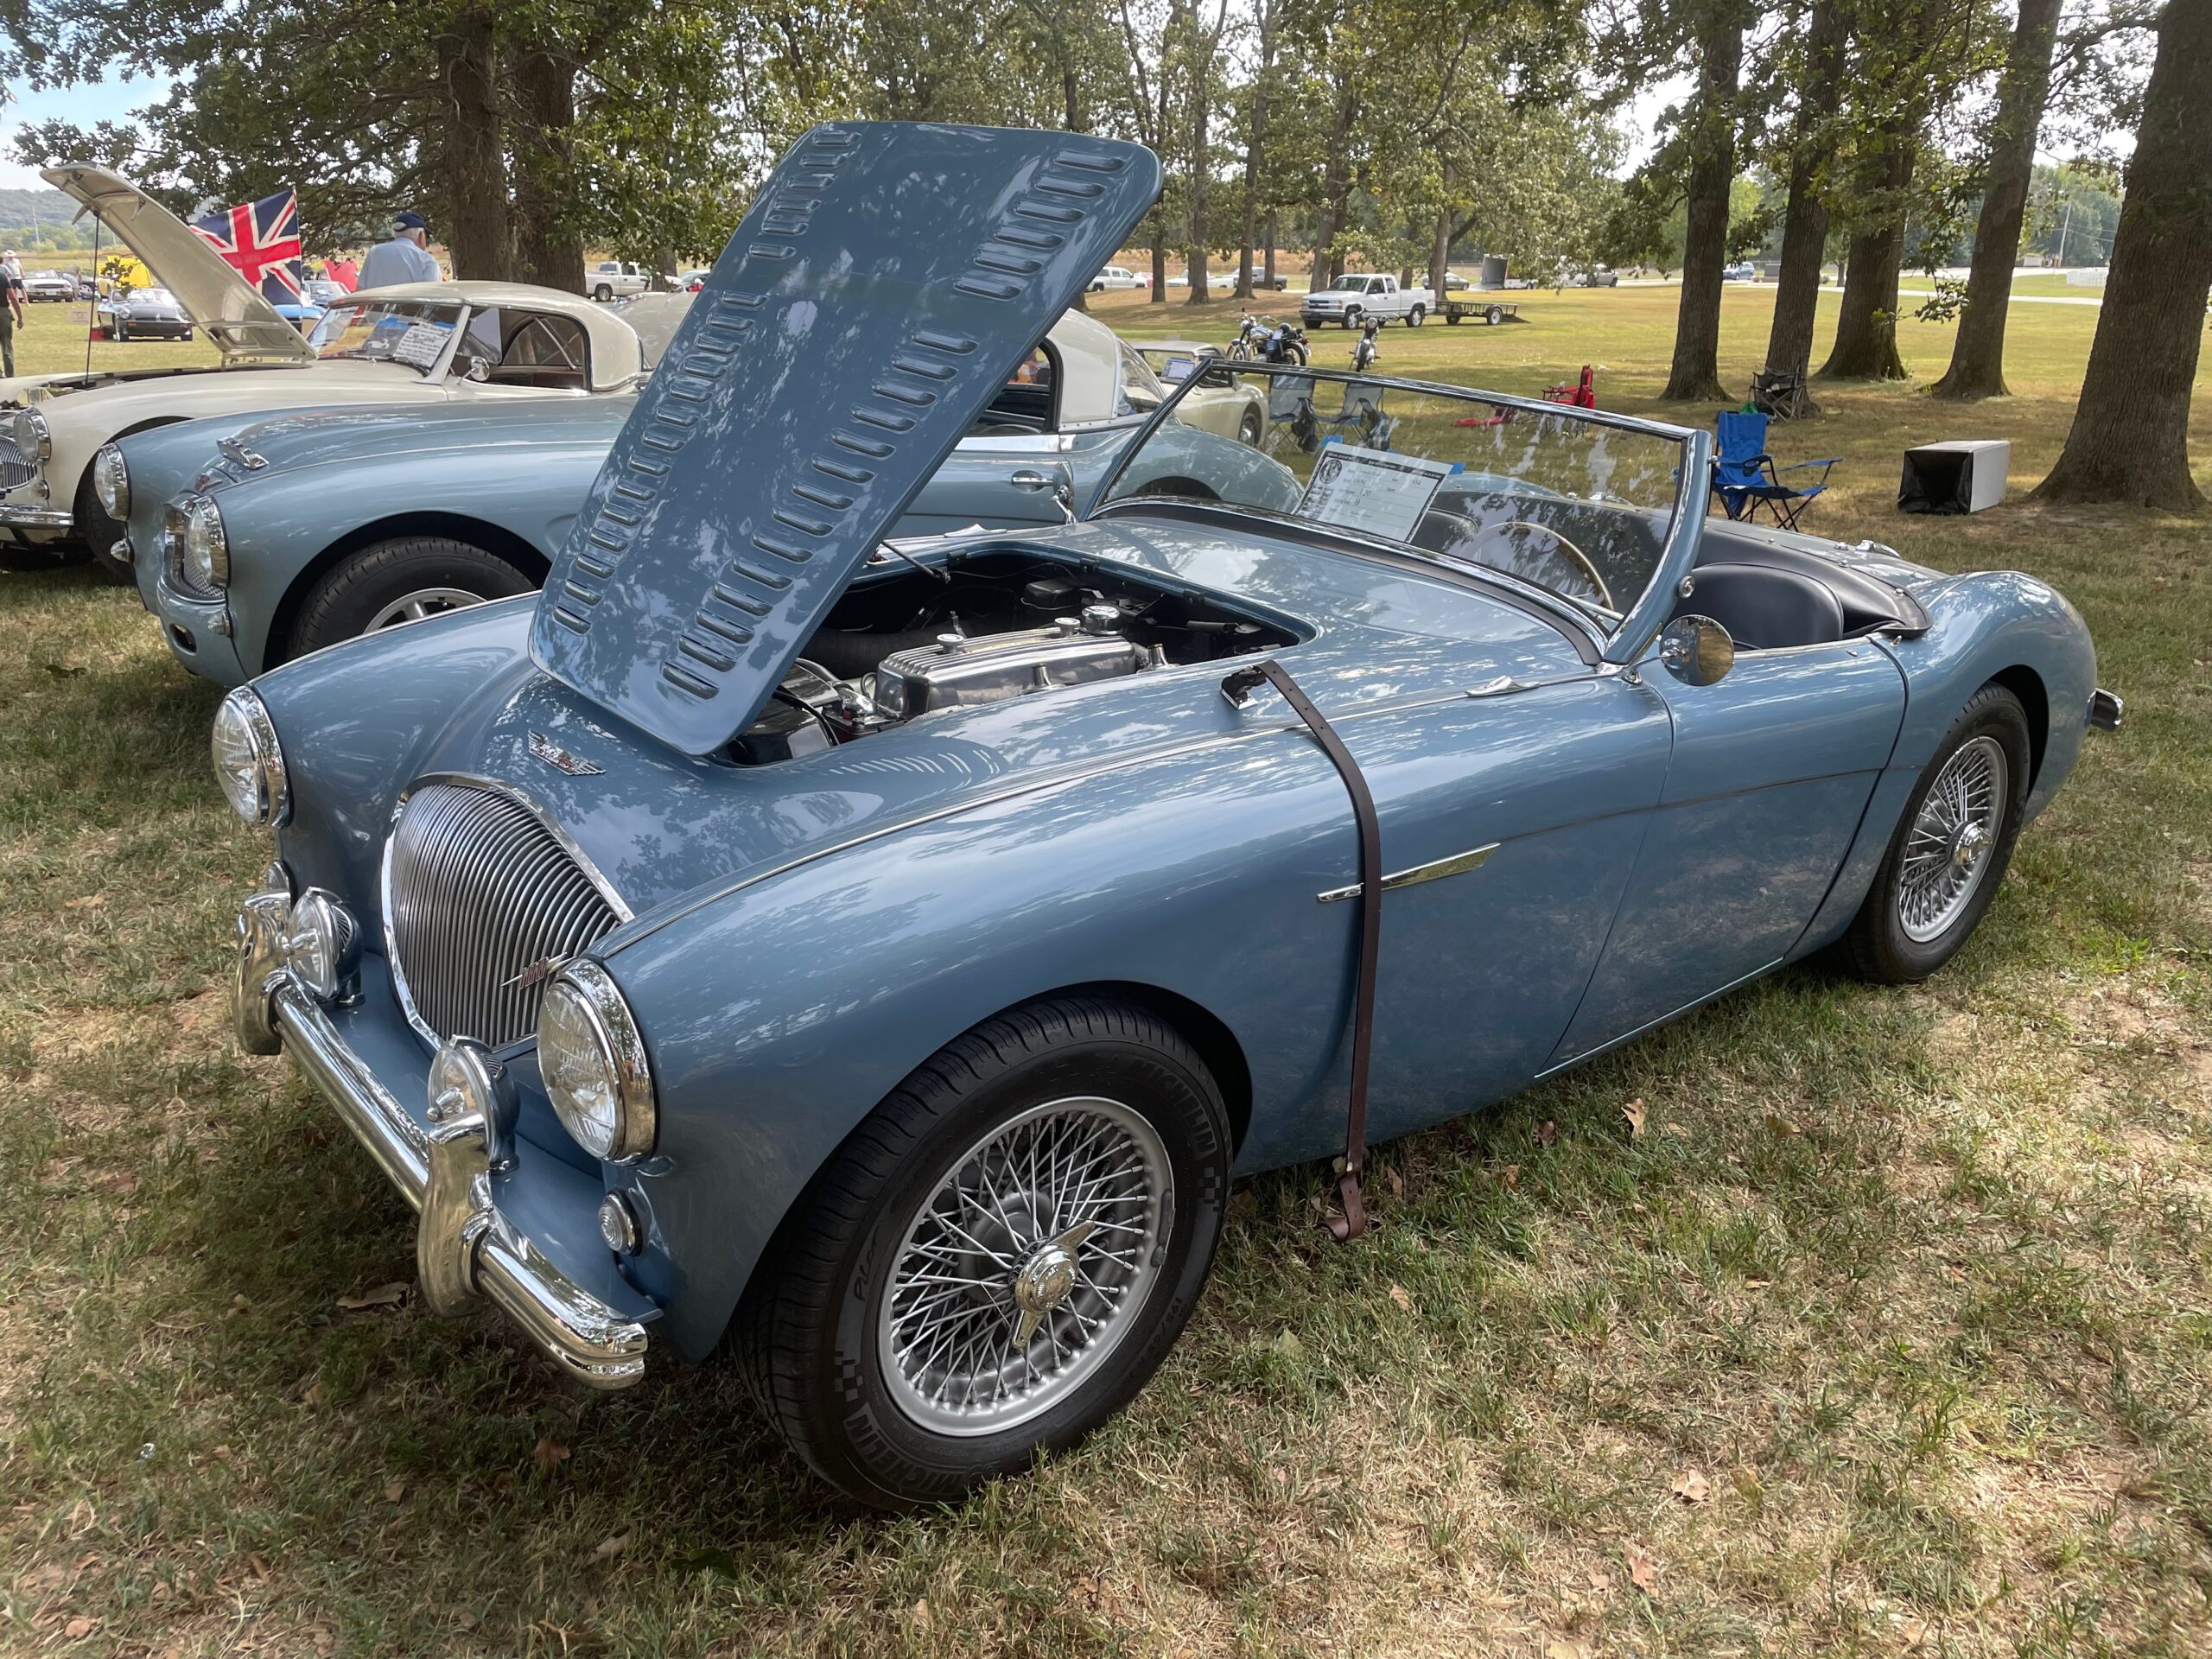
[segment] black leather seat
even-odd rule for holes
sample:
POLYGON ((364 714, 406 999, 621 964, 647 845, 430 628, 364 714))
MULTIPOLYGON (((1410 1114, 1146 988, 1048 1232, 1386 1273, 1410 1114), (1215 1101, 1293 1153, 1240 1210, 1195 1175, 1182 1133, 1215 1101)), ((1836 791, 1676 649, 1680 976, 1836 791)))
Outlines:
POLYGON ((1723 563, 1696 567, 1693 595, 1677 604, 1676 614, 1703 614, 1722 624, 1740 648, 1776 648, 1837 641, 1845 636, 1845 616, 1835 594, 1825 585, 1799 572, 1770 567, 1723 563))

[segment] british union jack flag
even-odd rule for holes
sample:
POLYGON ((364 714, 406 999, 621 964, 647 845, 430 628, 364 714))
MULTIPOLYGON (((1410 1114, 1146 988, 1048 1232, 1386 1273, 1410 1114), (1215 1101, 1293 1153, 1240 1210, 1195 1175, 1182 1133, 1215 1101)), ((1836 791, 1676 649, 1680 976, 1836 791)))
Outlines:
POLYGON ((289 188, 275 194, 200 219, 191 226, 251 285, 274 303, 298 301, 303 291, 302 245, 298 233, 296 191, 289 188))

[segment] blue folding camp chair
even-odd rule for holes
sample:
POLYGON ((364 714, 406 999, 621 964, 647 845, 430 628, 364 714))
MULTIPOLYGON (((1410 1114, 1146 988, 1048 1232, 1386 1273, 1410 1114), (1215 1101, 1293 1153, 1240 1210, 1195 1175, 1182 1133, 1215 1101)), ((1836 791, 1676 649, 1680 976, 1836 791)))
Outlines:
POLYGON ((1769 416, 1755 411, 1721 411, 1717 417, 1718 452, 1714 459, 1712 486, 1729 519, 1751 523, 1763 504, 1778 527, 1793 531, 1803 509, 1827 486, 1828 473, 1840 458, 1808 461, 1778 467, 1765 450, 1769 416), (1821 477, 1808 488, 1796 488, 1783 482, 1779 473, 1820 467, 1821 477))

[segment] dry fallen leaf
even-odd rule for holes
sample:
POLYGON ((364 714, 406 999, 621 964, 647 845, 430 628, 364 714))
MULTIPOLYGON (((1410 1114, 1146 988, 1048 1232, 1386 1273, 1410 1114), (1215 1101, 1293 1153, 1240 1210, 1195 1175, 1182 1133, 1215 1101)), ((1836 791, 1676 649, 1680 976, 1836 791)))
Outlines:
POLYGON ((1405 1184, 1402 1177, 1394 1166, 1385 1166, 1382 1173, 1384 1182, 1394 1197, 1402 1197, 1405 1190, 1405 1184))
POLYGON ((91 1618, 80 1616, 69 1620, 64 1629, 65 1639, 73 1641, 80 1639, 90 1635, 99 1628, 99 1620, 91 1618))
POLYGON ((1402 1310, 1408 1313, 1413 1312, 1413 1300, 1408 1291, 1401 1285, 1393 1282, 1389 1287, 1389 1299, 1402 1310))
POLYGON ((401 1501, 404 1495, 405 1486, 404 1480, 396 1478, 388 1482, 383 1491, 386 1501, 396 1503, 401 1501))
POLYGON ((590 1558, 595 1560, 607 1560, 620 1554, 630 1545, 634 1536, 634 1531, 630 1531, 605 1539, 593 1548, 590 1558))
POLYGON ((1535 1128, 1535 1135, 1537 1143, 1541 1147, 1548 1147, 1554 1143, 1557 1134, 1557 1125, 1555 1121, 1548 1119, 1539 1123, 1535 1128))
POLYGON ((931 1623, 931 1613, 926 1598, 917 1599, 912 1610, 912 1615, 915 1623, 925 1630, 931 1623))
POLYGON ((1548 1643, 1545 1649, 1545 1659, 1589 1659, 1590 1649, 1584 1644, 1555 1639, 1548 1643))
POLYGON ((1520 1182, 1521 1166, 1516 1164, 1504 1166, 1499 1173, 1500 1184, 1508 1190, 1517 1192, 1520 1182))
POLYGON ((1745 1465, 1738 1468, 1732 1473, 1731 1481, 1738 1493, 1747 1500, 1758 1500, 1763 1497, 1763 1486, 1755 1470, 1745 1465))
POLYGON ((1624 1556, 1630 1580, 1636 1587, 1648 1594, 1656 1593, 1656 1562, 1647 1549, 1631 1541, 1624 1547, 1624 1556))
POLYGON ((1687 1503, 1698 1504, 1706 1502, 1711 1495, 1711 1486, 1706 1477, 1696 1469, 1687 1469, 1677 1475, 1670 1484, 1670 1491, 1687 1503))
POLYGON ((1646 1111, 1644 1102, 1639 1097, 1628 1102, 1623 1109, 1623 1114, 1629 1126, 1631 1140, 1640 1140, 1644 1136, 1646 1123, 1646 1111))
POLYGON ((1761 1290, 1770 1287, 1770 1281, 1755 1278, 1747 1278, 1743 1282, 1746 1290, 1761 1290))
POLYGON ((392 1281, 372 1288, 356 1296, 342 1296, 337 1299, 336 1305, 340 1311, 352 1312, 382 1307, 399 1306, 406 1299, 410 1287, 406 1281, 392 1281))
POLYGON ((550 1476, 559 1465, 568 1460, 571 1454, 569 1447, 548 1437, 540 1439, 534 1447, 532 1455, 533 1462, 541 1476, 550 1476))

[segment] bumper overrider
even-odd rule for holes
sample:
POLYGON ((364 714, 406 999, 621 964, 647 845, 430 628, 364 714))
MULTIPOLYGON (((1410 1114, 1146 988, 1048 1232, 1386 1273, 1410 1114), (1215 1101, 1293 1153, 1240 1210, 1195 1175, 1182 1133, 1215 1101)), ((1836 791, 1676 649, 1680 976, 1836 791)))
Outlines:
MULTIPOLYGON (((417 1211, 416 1260, 423 1300, 436 1313, 458 1313, 481 1298, 494 1303, 569 1375, 595 1389, 626 1388, 643 1376, 648 1338, 644 1325, 583 1287, 505 1216, 493 1197, 493 1175, 515 1155, 513 1097, 486 1094, 487 1109, 449 1105, 458 1096, 440 1092, 435 1067, 429 1126, 416 1122, 346 1041, 310 974, 344 997, 345 956, 354 943, 352 922, 329 896, 311 890, 296 899, 274 869, 264 887, 247 899, 239 913, 232 1017, 240 1047, 257 1054, 284 1052, 327 1097, 390 1180, 417 1211), (298 963, 318 928, 328 946, 316 967, 303 972, 298 963)), ((478 1073, 486 1088, 493 1088, 497 1067, 478 1073)))

